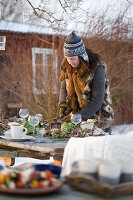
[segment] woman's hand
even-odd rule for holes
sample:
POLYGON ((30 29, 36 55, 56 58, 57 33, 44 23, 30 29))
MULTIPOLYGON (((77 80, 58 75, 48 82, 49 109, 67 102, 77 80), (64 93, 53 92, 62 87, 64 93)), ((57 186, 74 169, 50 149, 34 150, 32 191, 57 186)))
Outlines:
POLYGON ((66 116, 71 112, 71 108, 65 103, 63 103, 62 105, 61 103, 59 110, 59 114, 60 118, 62 118, 66 116))
POLYGON ((71 115, 70 114, 68 115, 63 118, 62 119, 63 122, 71 122, 71 115))

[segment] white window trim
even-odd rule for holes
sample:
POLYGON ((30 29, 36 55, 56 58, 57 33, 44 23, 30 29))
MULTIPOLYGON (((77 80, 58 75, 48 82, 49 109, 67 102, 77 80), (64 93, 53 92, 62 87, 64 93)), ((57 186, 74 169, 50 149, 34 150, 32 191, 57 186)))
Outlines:
MULTIPOLYGON (((57 54, 57 50, 53 49, 45 48, 32 48, 32 64, 33 80, 33 93, 38 95, 44 93, 42 94, 46 94, 47 93, 43 90, 45 89, 38 89, 36 86, 36 76, 35 78, 36 74, 36 70, 35 59, 35 54, 39 53, 41 54, 45 54, 43 55, 48 54, 54 55, 53 54, 54 52, 56 56, 57 54)), ((56 82, 58 77, 57 68, 58 60, 57 55, 55 61, 54 66, 55 76, 56 82)), ((53 94, 56 94, 57 93, 57 89, 55 84, 55 87, 53 91, 53 94)), ((43 67, 44 68, 45 68, 44 64, 43 67)))
POLYGON ((29 17, 30 13, 28 12, 23 12, 23 16, 22 21, 24 22, 28 22, 29 21, 29 17))
POLYGON ((0 44, 3 44, 1 45, 0 46, 0 50, 5 50, 6 40, 6 36, 0 36, 0 39, 1 37, 3 41, 1 43, 1 38, 0 40, 0 44))
POLYGON ((2 19, 2 10, 0 10, 0 22, 2 19))

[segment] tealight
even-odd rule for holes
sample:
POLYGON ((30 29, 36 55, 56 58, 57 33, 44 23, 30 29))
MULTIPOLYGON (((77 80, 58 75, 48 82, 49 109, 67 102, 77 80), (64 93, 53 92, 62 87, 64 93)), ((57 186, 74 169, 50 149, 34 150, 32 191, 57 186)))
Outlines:
POLYGON ((99 181, 102 183, 106 183, 108 184, 115 185, 119 183, 120 182, 121 166, 117 164, 110 162, 106 162, 108 163, 104 163, 100 165, 99 164, 98 173, 99 181))
POLYGON ((121 163, 121 169, 122 167, 121 171, 121 175, 120 180, 121 184, 123 182, 128 182, 133 181, 133 162, 132 161, 129 161, 121 163))

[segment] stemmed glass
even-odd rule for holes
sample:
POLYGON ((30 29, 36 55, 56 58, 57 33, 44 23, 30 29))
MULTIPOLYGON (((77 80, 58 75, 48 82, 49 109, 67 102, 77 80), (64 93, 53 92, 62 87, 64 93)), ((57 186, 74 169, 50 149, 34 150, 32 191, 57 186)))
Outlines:
POLYGON ((28 109, 20 109, 19 111, 19 115, 23 120, 24 122, 25 118, 27 118, 29 116, 29 112, 28 109))
POLYGON ((35 125, 36 127, 39 123, 39 119, 38 115, 29 115, 28 119, 28 123, 32 126, 33 126, 33 134, 35 137, 35 125))
POLYGON ((82 117, 81 114, 75 113, 76 114, 72 114, 71 117, 71 122, 76 125, 77 125, 82 121, 82 117))
POLYGON ((39 122, 41 122, 42 118, 42 114, 37 114, 38 118, 39 118, 39 122))

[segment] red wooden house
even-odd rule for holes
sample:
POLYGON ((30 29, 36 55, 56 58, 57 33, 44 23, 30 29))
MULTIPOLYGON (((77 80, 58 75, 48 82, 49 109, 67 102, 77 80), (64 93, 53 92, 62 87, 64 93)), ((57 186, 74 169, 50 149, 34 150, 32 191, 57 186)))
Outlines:
MULTIPOLYGON (((1 109, 3 109, 7 112, 4 114, 8 117, 16 113, 19 108, 23 106, 26 106, 31 108, 35 107, 36 103, 39 105, 39 101, 38 96, 44 97, 51 93, 54 96, 58 96, 59 87, 58 82, 58 76, 60 68, 59 68, 62 56, 62 40, 58 34, 53 33, 52 29, 49 27, 20 23, 21 22, 0 21, 0 26, 0 87, 1 88, 0 95, 0 99, 1 109), (33 96, 35 103, 31 104, 33 96)), ((56 99, 56 105, 57 103, 57 97, 56 99)))

